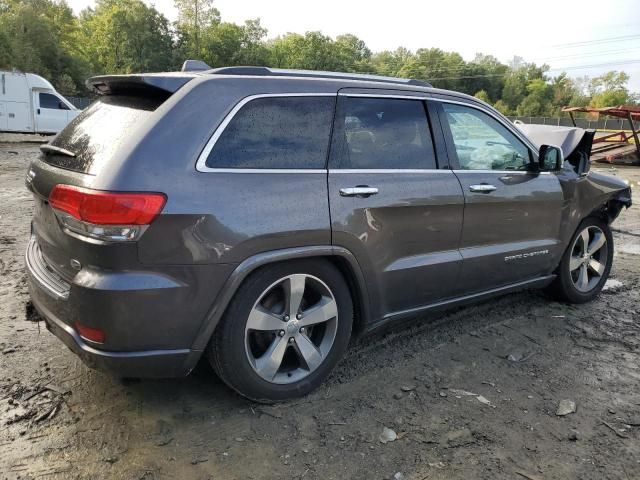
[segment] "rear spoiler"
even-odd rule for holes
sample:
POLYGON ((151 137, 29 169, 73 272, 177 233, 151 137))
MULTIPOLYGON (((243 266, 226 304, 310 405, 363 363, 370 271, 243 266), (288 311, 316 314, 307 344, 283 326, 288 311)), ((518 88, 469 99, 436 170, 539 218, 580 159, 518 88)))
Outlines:
POLYGON ((87 88, 100 95, 106 95, 130 93, 141 93, 152 94, 171 95, 195 77, 197 75, 178 72, 171 72, 169 73, 159 73, 123 75, 110 75, 98 76, 90 78, 86 81, 87 88))

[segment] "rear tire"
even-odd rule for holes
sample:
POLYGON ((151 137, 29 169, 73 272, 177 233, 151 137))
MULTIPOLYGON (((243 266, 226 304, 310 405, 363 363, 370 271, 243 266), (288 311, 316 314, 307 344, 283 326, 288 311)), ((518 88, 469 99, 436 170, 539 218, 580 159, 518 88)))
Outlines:
POLYGON ((589 217, 582 221, 571 240, 558 268, 556 280, 546 289, 550 294, 560 300, 578 304, 590 301, 600 293, 610 273, 614 253, 613 238, 609 225, 597 217, 589 217))
POLYGON ((353 322, 353 304, 348 286, 340 271, 327 261, 311 259, 266 266, 250 275, 240 287, 230 303, 207 348, 207 356, 214 370, 227 385, 251 400, 267 403, 285 400, 305 395, 318 387, 327 377, 347 349, 353 322))

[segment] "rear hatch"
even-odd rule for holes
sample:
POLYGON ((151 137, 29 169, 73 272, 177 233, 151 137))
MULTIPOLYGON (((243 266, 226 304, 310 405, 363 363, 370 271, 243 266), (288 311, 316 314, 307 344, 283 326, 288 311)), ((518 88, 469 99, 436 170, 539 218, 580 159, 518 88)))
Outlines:
MULTIPOLYGON (((39 160, 32 162, 26 180, 27 186, 35 195, 35 204, 32 232, 36 238, 40 254, 49 267, 66 280, 71 280, 78 270, 78 264, 107 268, 130 267, 138 261, 134 238, 109 237, 107 241, 93 231, 85 235, 86 226, 95 221, 101 222, 100 211, 105 205, 96 205, 96 201, 104 199, 113 206, 113 199, 91 188, 100 177, 119 165, 118 152, 137 139, 144 132, 158 107, 189 78, 170 78, 170 82, 153 75, 154 83, 163 84, 166 89, 147 84, 142 76, 117 76, 112 77, 97 77, 87 82, 101 92, 102 96, 87 108, 47 145, 43 145, 39 160), (60 196, 55 212, 50 203, 52 192, 61 185, 70 187, 60 196), (83 221, 81 209, 94 209, 89 223, 83 221), (78 203, 83 201, 85 206, 80 208, 78 203), (78 194, 87 197, 78 200, 78 194)), ((125 205, 132 199, 116 199, 115 208, 125 205)), ((116 226, 106 225, 100 228, 108 233, 116 226)), ((143 225, 133 226, 143 230, 143 225)))
POLYGON ((147 97, 121 95, 112 95, 102 97, 88 107, 49 143, 53 148, 44 147, 41 159, 49 165, 84 174, 98 175, 103 168, 107 166, 120 146, 126 141, 134 137, 136 128, 149 118, 150 116, 164 100, 161 96, 147 97))

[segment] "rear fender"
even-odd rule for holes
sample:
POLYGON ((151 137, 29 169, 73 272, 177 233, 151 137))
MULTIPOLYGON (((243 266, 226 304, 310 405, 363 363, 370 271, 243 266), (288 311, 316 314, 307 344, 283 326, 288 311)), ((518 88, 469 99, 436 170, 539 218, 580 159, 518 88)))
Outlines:
POLYGON ((314 246, 284 249, 257 254, 245 260, 237 266, 226 282, 214 301, 193 343, 186 367, 189 370, 194 368, 234 295, 244 280, 253 272, 260 267, 273 263, 298 259, 316 257, 340 259, 348 265, 352 278, 347 278, 348 283, 353 283, 353 289, 352 294, 354 302, 363 319, 369 319, 369 302, 367 289, 363 274, 355 257, 350 251, 344 248, 327 245, 328 246, 314 246))

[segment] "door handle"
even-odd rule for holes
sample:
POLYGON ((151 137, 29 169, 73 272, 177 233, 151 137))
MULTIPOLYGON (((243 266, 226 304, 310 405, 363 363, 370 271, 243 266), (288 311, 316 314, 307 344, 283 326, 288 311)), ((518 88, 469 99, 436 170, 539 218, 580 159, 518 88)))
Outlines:
POLYGON ((357 196, 366 197, 377 194, 379 192, 378 188, 366 186, 358 186, 354 187, 342 188, 339 191, 341 196, 357 196))
POLYGON ((489 184, 480 184, 478 185, 472 185, 468 188, 471 192, 480 193, 489 193, 496 190, 498 188, 494 186, 489 184))

